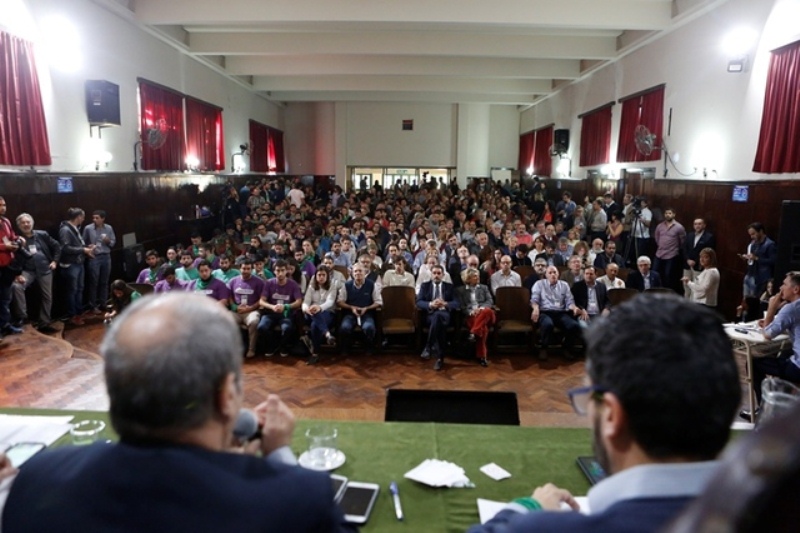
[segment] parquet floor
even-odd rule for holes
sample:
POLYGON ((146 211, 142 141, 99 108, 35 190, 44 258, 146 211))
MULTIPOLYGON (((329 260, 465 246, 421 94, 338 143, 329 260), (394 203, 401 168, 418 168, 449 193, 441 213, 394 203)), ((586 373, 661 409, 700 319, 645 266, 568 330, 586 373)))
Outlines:
MULTIPOLYGON (((244 368, 246 404, 254 405, 265 399, 269 392, 278 393, 291 407, 298 418, 381 421, 383 417, 386 389, 391 388, 410 388, 444 390, 512 391, 517 392, 522 425, 529 426, 583 427, 587 422, 573 413, 565 391, 583 383, 583 361, 569 362, 556 356, 544 363, 523 352, 503 351, 490 357, 490 366, 485 369, 466 359, 447 359, 445 369, 439 373, 433 370, 431 361, 423 361, 406 347, 391 347, 376 357, 355 353, 346 358, 332 353, 324 353, 319 365, 309 367, 298 357, 260 357, 246 361, 244 368)), ((102 372, 102 361, 97 352, 104 330, 101 319, 92 319, 80 328, 67 327, 62 334, 42 335, 27 325, 23 334, 5 337, 0 346, 0 406, 102 410, 108 407, 102 372)))

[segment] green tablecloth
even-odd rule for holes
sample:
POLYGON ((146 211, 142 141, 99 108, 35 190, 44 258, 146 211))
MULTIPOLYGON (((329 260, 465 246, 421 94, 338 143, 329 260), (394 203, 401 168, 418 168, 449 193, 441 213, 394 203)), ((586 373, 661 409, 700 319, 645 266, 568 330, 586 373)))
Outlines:
MULTIPOLYGON (((379 483, 381 491, 369 521, 362 530, 380 532, 462 532, 478 521, 477 497, 503 501, 530 494, 535 486, 552 482, 581 496, 587 492, 589 484, 575 464, 576 456, 591 454, 591 436, 588 429, 537 428, 421 423, 389 423, 300 420, 297 425, 292 448, 299 455, 306 447, 305 429, 313 425, 328 424, 338 429, 338 446, 347 456, 346 463, 335 472, 354 480, 379 483), (464 468, 475 488, 447 489, 433 489, 403 478, 403 474, 429 457, 453 462, 464 468), (406 518, 402 523, 396 520, 388 488, 391 480, 397 481, 406 518), (493 461, 513 474, 511 478, 497 482, 480 472, 478 467, 493 461)), ((6 413, 59 415, 72 414, 78 420, 92 418, 108 419, 105 412, 15 409, 1 409, 6 413)), ((114 438, 113 432, 108 427, 105 437, 114 438)), ((55 444, 69 443, 68 435, 55 444)))

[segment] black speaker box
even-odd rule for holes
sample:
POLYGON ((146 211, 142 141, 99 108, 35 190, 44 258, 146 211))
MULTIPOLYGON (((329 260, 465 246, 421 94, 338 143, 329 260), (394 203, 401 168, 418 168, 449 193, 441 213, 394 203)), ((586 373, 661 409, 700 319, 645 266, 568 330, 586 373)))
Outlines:
POLYGON ((113 83, 103 80, 87 80, 85 84, 87 114, 90 125, 104 126, 121 125, 120 114, 120 103, 119 86, 113 83))
POLYGON ((775 276, 773 285, 775 289, 781 285, 788 271, 800 271, 800 201, 792 200, 784 200, 781 206, 781 222, 776 244, 778 249, 775 268, 775 276))
POLYGON ((468 424, 520 425, 517 397, 515 392, 487 391, 414 390, 388 389, 384 421, 457 423, 468 424))
POLYGON ((569 149, 569 129, 555 129, 554 132, 554 138, 553 140, 554 144, 563 146, 565 150, 569 149))

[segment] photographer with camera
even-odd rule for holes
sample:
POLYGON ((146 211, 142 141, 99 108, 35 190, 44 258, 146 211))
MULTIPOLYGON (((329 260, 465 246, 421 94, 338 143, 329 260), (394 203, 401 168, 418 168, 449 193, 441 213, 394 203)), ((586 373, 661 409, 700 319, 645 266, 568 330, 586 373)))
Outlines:
POLYGON ((652 220, 652 213, 648 207, 646 197, 630 197, 630 195, 626 195, 626 200, 629 200, 624 209, 624 231, 628 231, 628 237, 624 255, 624 259, 628 265, 635 265, 636 258, 643 255, 649 255, 650 247, 650 227, 652 220))

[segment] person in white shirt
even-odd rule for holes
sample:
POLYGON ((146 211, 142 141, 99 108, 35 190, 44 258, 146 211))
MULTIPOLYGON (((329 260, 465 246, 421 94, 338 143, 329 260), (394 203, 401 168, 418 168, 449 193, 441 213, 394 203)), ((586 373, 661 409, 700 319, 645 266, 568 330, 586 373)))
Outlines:
POLYGON ((690 290, 691 300, 712 308, 717 308, 717 299, 720 282, 720 274, 717 268, 716 252, 711 248, 704 248, 699 255, 700 266, 704 269, 697 274, 693 269, 691 277, 687 276, 682 278, 683 283, 687 285, 690 290))
POLYGON ((581 328, 575 317, 581 312, 576 305, 569 285, 564 281, 559 280, 559 272, 555 266, 549 266, 546 271, 546 278, 535 283, 531 292, 531 305, 533 309, 531 316, 531 321, 539 327, 541 336, 541 348, 539 352, 539 360, 546 360, 548 356, 547 351, 552 333, 556 326, 565 333, 565 341, 564 346, 568 353, 572 352, 575 340, 581 328))
POLYGON ((415 293, 416 291, 414 275, 406 270, 406 261, 401 256, 397 256, 393 263, 394 269, 386 271, 383 276, 383 287, 398 286, 407 286, 415 289, 415 293))
POLYGON ((606 274, 598 278, 597 281, 604 284, 609 289, 626 288, 626 284, 621 278, 617 277, 619 272, 619 266, 615 263, 609 263, 606 268, 606 274))
POLYGON ((522 279, 518 273, 511 270, 512 260, 510 256, 506 255, 501 257, 500 262, 501 269, 491 275, 490 282, 491 291, 494 296, 498 288, 503 287, 522 287, 522 279))

